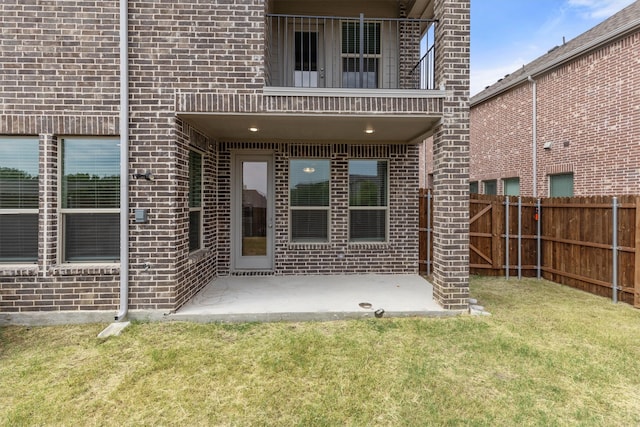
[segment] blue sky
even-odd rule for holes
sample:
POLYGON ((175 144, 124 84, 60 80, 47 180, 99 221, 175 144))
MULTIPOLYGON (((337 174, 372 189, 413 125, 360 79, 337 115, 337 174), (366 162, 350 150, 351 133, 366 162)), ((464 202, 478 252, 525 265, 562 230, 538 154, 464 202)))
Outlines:
POLYGON ((552 47, 562 44, 563 35, 567 42, 588 30, 635 1, 633 0, 471 0, 471 95, 476 94, 499 79, 546 53, 552 47))

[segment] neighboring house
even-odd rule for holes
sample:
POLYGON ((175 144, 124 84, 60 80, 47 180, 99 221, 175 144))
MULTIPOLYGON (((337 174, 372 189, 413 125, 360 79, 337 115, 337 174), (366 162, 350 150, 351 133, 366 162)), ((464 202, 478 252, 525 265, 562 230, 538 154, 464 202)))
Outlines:
POLYGON ((446 308, 465 309, 468 295, 468 175, 469 0, 356 0, 352 1, 246 0, 65 1, 5 0, 0 5, 3 27, 0 50, 0 312, 14 314, 49 311, 118 310, 117 319, 131 310, 175 311, 218 275, 418 273, 418 143, 430 134, 435 137, 434 262, 433 273, 434 297, 446 308))
POLYGON ((640 194, 640 1, 636 2, 575 39, 551 49, 548 53, 506 76, 471 99, 470 185, 472 192, 542 197, 631 194, 640 194))

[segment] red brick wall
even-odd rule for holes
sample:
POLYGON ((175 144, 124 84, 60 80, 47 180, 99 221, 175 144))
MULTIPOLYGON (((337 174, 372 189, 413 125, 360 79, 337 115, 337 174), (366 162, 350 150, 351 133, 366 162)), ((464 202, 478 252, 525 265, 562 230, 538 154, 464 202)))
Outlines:
POLYGON ((524 84, 485 103, 472 107, 470 115, 470 146, 470 181, 498 180, 498 192, 502 194, 502 185, 501 178, 519 177, 522 195, 527 187, 530 195, 532 187, 531 169, 532 149, 532 105, 531 88, 529 84, 524 84))
MULTIPOLYGON (((640 60, 640 32, 623 38, 536 78, 537 82, 537 106, 538 196, 548 196, 548 175, 563 172, 574 172, 574 195, 640 194, 640 75, 637 71, 640 60), (553 143, 549 151, 542 148, 547 141, 553 143)), ((532 196, 532 84, 526 82, 506 92, 471 108, 471 157, 470 180, 499 179, 520 176, 521 196, 532 196)), ((502 181, 498 182, 498 192, 502 193, 502 181)))

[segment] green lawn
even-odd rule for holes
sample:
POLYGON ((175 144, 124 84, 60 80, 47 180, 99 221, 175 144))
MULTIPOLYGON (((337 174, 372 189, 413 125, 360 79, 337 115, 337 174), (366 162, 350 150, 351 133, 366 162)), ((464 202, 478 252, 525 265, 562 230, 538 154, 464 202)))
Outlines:
POLYGON ((315 323, 234 324, 136 323, 119 335, 102 342, 95 337, 106 325, 29 328, 10 327, 0 328, 0 425, 280 425, 374 426, 457 425, 513 426, 518 425, 586 425, 621 426, 640 425, 640 310, 543 281, 472 278, 472 293, 493 315, 436 319, 377 319, 315 323))

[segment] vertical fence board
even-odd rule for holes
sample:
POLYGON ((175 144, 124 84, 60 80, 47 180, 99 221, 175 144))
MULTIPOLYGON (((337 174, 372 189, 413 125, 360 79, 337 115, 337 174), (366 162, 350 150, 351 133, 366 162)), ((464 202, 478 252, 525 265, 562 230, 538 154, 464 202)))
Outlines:
POLYGON ((504 224, 504 218, 501 214, 502 209, 502 205, 499 200, 494 200, 490 202, 492 207, 491 212, 491 222, 492 226, 491 231, 492 236, 491 239, 491 250, 492 266, 494 270, 500 270, 503 263, 503 258, 501 249, 503 245, 500 232, 503 224, 504 224))

